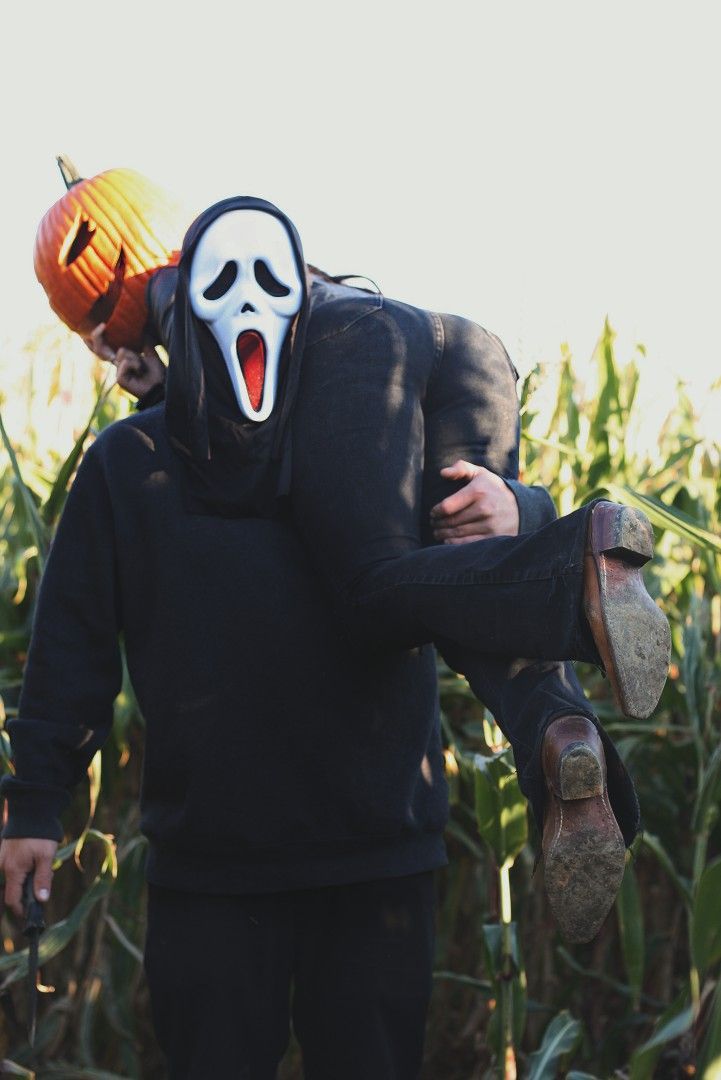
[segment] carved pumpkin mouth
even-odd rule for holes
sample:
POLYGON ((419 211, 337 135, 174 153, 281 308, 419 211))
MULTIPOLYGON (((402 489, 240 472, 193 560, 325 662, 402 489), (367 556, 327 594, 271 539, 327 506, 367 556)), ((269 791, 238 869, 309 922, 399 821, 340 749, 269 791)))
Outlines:
POLYGON ((262 402, 265 376, 266 358, 266 352, 264 340, 258 332, 249 330, 241 333, 236 340, 236 351, 251 405, 254 411, 258 411, 262 402))
POLYGON ((124 282, 127 261, 124 249, 121 243, 119 254, 113 268, 113 275, 104 293, 94 301, 80 328, 80 333, 88 333, 101 323, 108 323, 118 303, 124 282))

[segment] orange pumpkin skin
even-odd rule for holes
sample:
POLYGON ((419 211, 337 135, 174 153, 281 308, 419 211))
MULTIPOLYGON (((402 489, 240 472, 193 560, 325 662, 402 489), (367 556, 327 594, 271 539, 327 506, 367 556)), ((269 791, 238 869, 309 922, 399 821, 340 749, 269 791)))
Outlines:
POLYGON ((106 171, 93 178, 79 180, 47 211, 38 228, 34 249, 34 269, 53 310, 68 327, 86 336, 101 322, 106 322, 105 338, 112 347, 142 348, 148 313, 144 295, 149 278, 158 268, 176 263, 189 218, 162 190, 134 170, 118 168, 106 171))

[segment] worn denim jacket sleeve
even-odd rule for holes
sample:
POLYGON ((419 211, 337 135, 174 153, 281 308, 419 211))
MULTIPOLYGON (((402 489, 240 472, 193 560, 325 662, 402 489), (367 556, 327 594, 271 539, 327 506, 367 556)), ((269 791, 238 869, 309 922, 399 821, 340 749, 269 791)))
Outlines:
POLYGON ((552 499, 546 489, 540 486, 528 486, 519 481, 504 476, 504 481, 514 494, 518 505, 519 513, 519 534, 532 532, 547 524, 557 517, 556 509, 552 499))
MULTIPOLYGON (((501 477, 515 495, 519 511, 519 533, 535 531, 556 517, 554 504, 544 488, 526 486, 518 480, 518 454, 520 430, 516 383, 518 375, 501 341, 493 334, 467 320, 447 315, 434 315, 436 358, 424 408, 426 420, 426 462, 424 472, 424 523, 432 505, 462 486, 464 482, 451 483, 440 478, 440 468, 461 458, 489 469, 501 477)), ((424 541, 433 542, 427 534, 424 541)))

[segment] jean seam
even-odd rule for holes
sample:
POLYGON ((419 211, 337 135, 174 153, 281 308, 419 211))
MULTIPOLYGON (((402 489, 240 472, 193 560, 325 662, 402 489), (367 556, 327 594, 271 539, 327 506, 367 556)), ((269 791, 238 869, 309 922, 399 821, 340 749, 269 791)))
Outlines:
POLYGON ((407 585, 418 585, 452 587, 465 587, 476 585, 523 585, 582 575, 583 571, 583 566, 576 567, 572 566, 559 573, 545 575, 541 577, 521 577, 490 579, 481 577, 474 580, 452 580, 446 577, 415 576, 383 585, 361 597, 351 599, 356 606, 361 606, 383 594, 407 585))

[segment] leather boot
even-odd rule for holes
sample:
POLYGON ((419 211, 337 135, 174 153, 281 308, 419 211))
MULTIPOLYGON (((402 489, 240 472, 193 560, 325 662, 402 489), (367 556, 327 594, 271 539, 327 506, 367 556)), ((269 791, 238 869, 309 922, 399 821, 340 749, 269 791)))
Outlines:
POLYGON ((542 765, 548 794, 542 841, 545 885, 551 908, 564 938, 570 942, 586 942, 596 936, 609 911, 620 887, 625 865, 625 844, 609 802, 606 785, 606 766, 602 742, 593 723, 584 717, 566 716, 551 722, 546 731, 542 746, 542 765))
POLYGON ((655 709, 666 680, 670 658, 670 632, 667 619, 645 589, 641 568, 653 555, 653 532, 647 517, 634 508, 601 501, 593 508, 589 523, 584 564, 584 609, 589 626, 619 709, 628 717, 646 719, 655 709))

